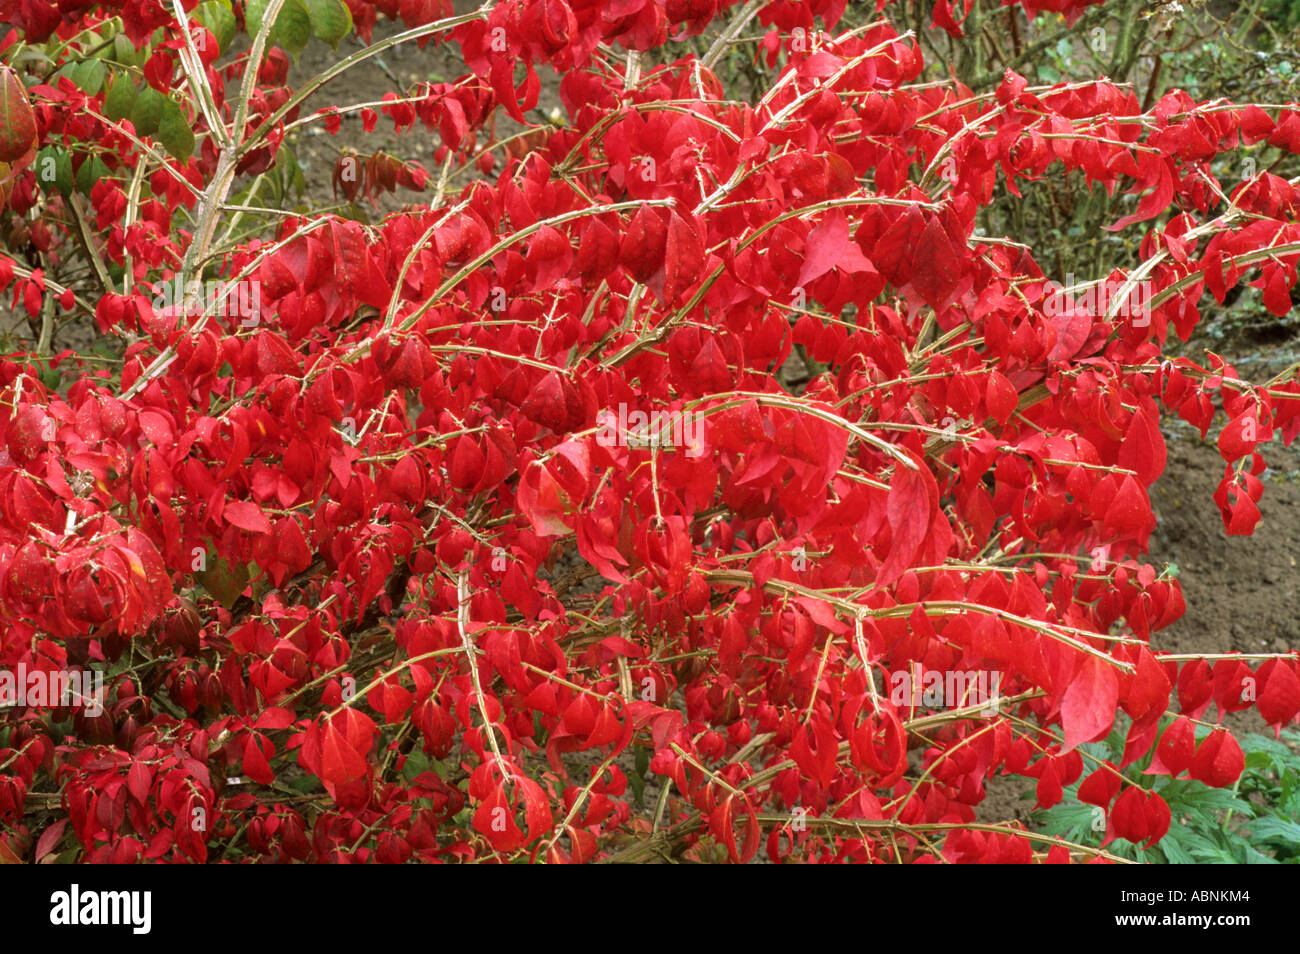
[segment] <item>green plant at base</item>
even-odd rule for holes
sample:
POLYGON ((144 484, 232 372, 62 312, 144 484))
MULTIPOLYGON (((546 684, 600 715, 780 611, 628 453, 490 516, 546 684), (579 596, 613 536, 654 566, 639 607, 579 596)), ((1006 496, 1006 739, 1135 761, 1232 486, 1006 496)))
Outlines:
MULTIPOLYGON (((1233 789, 1215 789, 1195 780, 1143 774, 1152 759, 1146 756, 1124 769, 1125 778, 1157 792, 1168 804, 1174 821, 1160 843, 1147 850, 1120 839, 1106 846, 1112 854, 1144 863, 1198 864, 1300 864, 1300 745, 1300 732, 1290 728, 1281 733, 1281 741, 1257 734, 1242 734, 1237 737, 1245 755, 1245 770, 1233 789)), ((1100 845, 1106 834, 1099 808, 1077 800, 1078 783, 1067 787, 1061 804, 1032 814, 1031 823, 1036 830, 1082 844, 1100 845)), ((1079 746, 1090 768, 1103 758, 1117 764, 1121 758, 1128 727, 1127 720, 1117 720, 1115 730, 1102 742, 1079 746)), ((1211 729, 1203 725, 1197 732, 1198 743, 1211 729)), ((1162 731, 1172 719, 1162 722, 1162 731)))

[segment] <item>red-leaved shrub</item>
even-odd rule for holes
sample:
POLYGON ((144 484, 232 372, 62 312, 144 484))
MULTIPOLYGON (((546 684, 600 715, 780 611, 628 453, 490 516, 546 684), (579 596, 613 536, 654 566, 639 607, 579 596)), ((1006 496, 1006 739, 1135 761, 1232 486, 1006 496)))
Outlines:
MULTIPOLYGON (((1242 769, 1241 748, 1221 729, 1196 743, 1190 720, 1252 706, 1278 727, 1300 712, 1296 656, 1194 659, 1152 652, 1150 638, 1184 612, 1179 584, 1140 561, 1155 523, 1147 491, 1166 465, 1160 413, 1176 413, 1207 436, 1221 408, 1224 473, 1216 498, 1229 534, 1250 534, 1259 518, 1261 444, 1300 431, 1300 386, 1294 376, 1252 384, 1222 360, 1163 360, 1167 335, 1190 336, 1202 298, 1251 280, 1275 314, 1287 312, 1300 251, 1297 185, 1267 173, 1220 182, 1210 160, 1258 141, 1300 152, 1300 109, 1199 103, 1175 91, 1144 111, 1131 91, 1107 82, 1036 87, 1009 70, 994 94, 920 81, 921 48, 888 19, 837 33, 845 0, 737 5, 727 0, 508 0, 459 14, 449 4, 323 0, 82 3, 6 2, 0 101, 5 217, 27 230, 0 260, 0 287, 45 335, 54 321, 91 322, 125 349, 121 364, 66 353, 10 355, 0 366, 0 666, 30 687, 100 673, 103 705, 27 692, 0 722, 0 817, 4 855, 35 860, 60 850, 87 861, 638 860, 712 845, 732 860, 1066 861, 1097 857, 1003 825, 968 828, 992 775, 1034 778, 1044 807, 1083 777, 1080 797, 1108 811, 1107 836, 1151 844, 1170 826, 1169 807, 1122 770, 1155 751, 1154 769, 1230 786, 1242 769), (1068 171, 1142 197, 1114 228, 1142 229, 1141 264, 1070 291, 1049 282, 1031 248, 975 228, 993 199, 1068 171), (287 87, 288 65, 309 38, 371 37, 380 14, 461 57, 465 74, 368 107, 299 111, 327 74, 287 87), (333 132, 351 112, 393 126, 431 166, 385 154, 341 153, 333 182, 343 199, 421 198, 372 226, 328 213, 275 212, 273 196, 247 187, 283 171, 285 138, 309 123, 333 132), (762 25, 770 86, 750 103, 732 98, 707 57, 669 61, 674 36, 718 34, 740 16, 762 25), (1120 712, 1132 721, 1122 765, 1081 758, 1078 746, 1109 734, 1120 712), (796 395, 775 376, 797 346, 815 374, 796 395), (541 126, 534 110, 553 67, 564 118, 541 126), (53 51, 54 62, 12 56, 20 47, 53 51)), ((960 36, 961 5, 938 0, 934 22, 960 36)), ((1023 3, 1076 16, 1090 3, 1023 3)))

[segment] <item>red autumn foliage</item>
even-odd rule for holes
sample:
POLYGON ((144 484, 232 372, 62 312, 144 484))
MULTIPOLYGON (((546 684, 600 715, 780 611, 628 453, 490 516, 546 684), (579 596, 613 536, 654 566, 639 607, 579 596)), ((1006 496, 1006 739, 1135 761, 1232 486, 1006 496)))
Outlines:
MULTIPOLYGON (((47 699, 5 710, 0 732, 0 812, 8 854, 45 857, 68 831, 83 861, 632 860, 714 839, 728 859, 1057 862, 1085 857, 1004 831, 966 830, 994 774, 1030 776, 1045 807, 1081 778, 1080 798, 1108 811, 1107 838, 1154 844, 1171 824, 1165 801, 1119 773, 1153 751, 1153 770, 1229 786, 1242 771, 1242 750, 1223 728, 1196 742, 1190 721, 1255 705, 1278 728, 1300 714, 1297 658, 1164 660, 1150 639, 1184 612, 1180 585, 1141 561, 1155 522, 1147 490, 1165 468, 1159 414, 1175 413, 1207 435, 1221 409, 1224 476, 1216 496, 1228 533, 1250 534, 1258 524, 1264 444, 1300 431, 1300 382, 1248 383, 1223 359, 1163 361, 1167 335, 1190 336, 1201 299, 1253 280, 1271 309, 1286 310, 1300 252, 1297 187, 1266 172, 1239 183, 1214 179, 1210 159, 1259 140, 1300 151, 1300 108, 1207 105, 1173 92, 1148 109, 1111 82, 1037 88, 1010 71, 993 95, 919 82, 921 49, 887 22, 835 36, 844 0, 767 4, 758 11, 777 78, 759 103, 735 103, 708 65, 690 57, 633 76, 597 47, 653 52, 734 13, 732 0, 509 0, 460 16, 446 3, 346 3, 363 39, 383 14, 459 50, 467 72, 379 108, 403 135, 436 136, 442 161, 481 175, 369 226, 331 214, 285 216, 271 233, 221 248, 233 185, 273 167, 295 119, 339 130, 338 109, 303 118, 280 51, 227 57, 209 28, 187 33, 157 0, 78 6, 25 0, 2 11, 27 43, 71 38, 119 16, 152 89, 187 91, 169 123, 116 116, 111 83, 92 95, 64 75, 0 75, 0 158, 15 165, 6 208, 47 228, 45 266, 0 256, 0 284, 35 321, 47 307, 80 312, 126 344, 120 373, 65 355, 67 386, 55 387, 30 355, 0 361, 0 667, 107 673, 103 712, 47 699), (1031 248, 975 232, 976 215, 999 193, 1066 170, 1142 197, 1115 228, 1143 228, 1141 268, 1100 277, 1149 286, 1145 309, 1061 307, 1031 248), (958 700, 939 713, 890 691, 901 673, 991 673, 999 708, 958 700), (1077 746, 1106 736, 1121 711, 1132 721, 1122 766, 1084 764, 1077 746), (541 65, 560 70, 564 124, 533 128, 541 65), (827 370, 794 396, 772 376, 797 346, 827 370), (78 194, 38 177, 43 148, 65 156, 92 183, 78 194), (62 285, 56 276, 87 240, 107 287, 62 285), (530 126, 529 140, 492 175, 497 115, 530 126), (633 764, 665 794, 656 834, 629 781, 633 764), (32 793, 56 794, 63 817, 38 830, 32 793), (187 291, 218 274, 216 296, 187 291)), ((438 174, 379 153, 334 174, 345 198, 425 190, 438 174)), ((969 7, 938 0, 933 21, 956 35, 969 7)), ((1076 18, 1089 2, 1022 3, 1076 18)))

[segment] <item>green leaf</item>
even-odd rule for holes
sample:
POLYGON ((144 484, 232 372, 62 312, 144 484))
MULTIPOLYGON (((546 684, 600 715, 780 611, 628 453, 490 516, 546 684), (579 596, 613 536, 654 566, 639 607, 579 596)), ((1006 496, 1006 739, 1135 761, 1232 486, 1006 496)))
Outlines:
POLYGON ((70 154, 60 146, 50 145, 39 151, 34 167, 36 180, 42 190, 47 193, 55 189, 65 196, 75 187, 70 154))
POLYGON ((104 102, 104 113, 107 118, 114 121, 119 121, 128 117, 139 95, 139 91, 132 81, 125 75, 120 75, 114 78, 104 102))
POLYGON ((83 160, 75 175, 76 190, 89 197, 95 183, 108 174, 108 168, 98 156, 93 156, 83 160))
POLYGON ((371 219, 367 212, 362 208, 354 203, 336 211, 335 213, 338 217, 354 221, 367 226, 371 224, 371 219))
POLYGON ((11 58, 7 60, 9 66, 18 69, 21 65, 31 62, 46 64, 53 64, 51 58, 41 50, 33 47, 20 48, 11 46, 11 50, 18 48, 18 52, 13 54, 11 58))
POLYGON ((286 786, 303 794, 310 794, 321 787, 319 781, 315 776, 309 775, 305 775, 286 781, 286 786))
POLYGON ((628 776, 628 780, 632 787, 638 805, 644 807, 645 776, 649 770, 650 756, 647 746, 636 746, 635 770, 628 776))
POLYGON ((232 608, 248 583, 249 575, 247 567, 242 564, 232 565, 223 558, 216 558, 211 564, 208 569, 196 572, 195 577, 202 586, 227 609, 232 608))
POLYGON ((275 168, 280 178, 280 194, 285 197, 291 189, 297 194, 301 195, 306 189, 306 179, 292 150, 282 145, 277 154, 275 168))
MULTIPOLYGON (((302 0, 286 0, 269 35, 270 42, 283 48, 296 59, 312 35, 312 24, 310 16, 302 0)), ((268 4, 267 0, 248 0, 245 9, 245 20, 247 32, 250 36, 256 36, 261 29, 268 4)))
POLYGON ((1239 743, 1247 755, 1258 753, 1267 753, 1285 761, 1292 761, 1296 759, 1295 754, 1286 746, 1280 742, 1262 735, 1251 733, 1240 737, 1239 743))
POLYGON ((237 26, 229 0, 207 0, 197 7, 195 13, 200 23, 215 36, 219 49, 223 51, 227 49, 234 38, 237 26))
POLYGON ((250 39, 256 36, 260 31, 265 12, 268 5, 268 0, 246 0, 245 7, 245 18, 246 30, 250 39))
POLYGON ((65 73, 74 84, 89 95, 97 95, 101 90, 108 75, 107 66, 99 59, 91 58, 72 65, 65 73))
POLYGON ((1168 833, 1160 842, 1157 847, 1163 852, 1167 861, 1173 864, 1194 864, 1195 860, 1178 841, 1176 837, 1172 837, 1168 833))
POLYGON ((309 41, 312 34, 312 22, 307 9, 302 0, 286 0, 277 19, 273 34, 273 40, 287 51, 295 60, 309 41))
POLYGON ((1267 842, 1274 842, 1294 848, 1300 848, 1300 824, 1293 821, 1272 816, 1267 816, 1251 823, 1251 829, 1258 839, 1267 842))
POLYGON ((1233 854, 1225 846, 1198 834, 1194 834, 1187 839, 1190 852, 1194 857, 1203 862, 1226 864, 1238 863, 1233 854))
POLYGON ((1076 802, 1063 802, 1042 813, 1042 823, 1038 829, 1044 834, 1054 836, 1062 836, 1069 840, 1084 843, 1097 843, 1103 833, 1091 831, 1093 820, 1096 816, 1094 806, 1076 802))
POLYGON ((1244 863, 1249 864, 1277 864, 1281 863, 1277 859, 1269 857, 1263 854, 1250 845, 1244 846, 1244 863))
POLYGON ((195 136, 180 106, 168 98, 164 106, 158 128, 158 139, 172 156, 184 162, 193 154, 195 143, 195 136))
POLYGON ((60 150, 56 158, 56 178, 55 183, 60 193, 67 197, 75 190, 75 183, 70 153, 65 150, 60 150))
POLYGON ((139 49, 123 34, 119 34, 114 37, 114 57, 117 62, 127 66, 142 67, 148 53, 147 43, 144 48, 139 49))
POLYGON ((427 755, 418 747, 414 747, 406 756, 402 771, 403 777, 408 781, 412 781, 421 774, 431 770, 431 764, 427 755))
POLYGON ((138 95, 133 105, 129 116, 139 136, 152 136, 157 132, 167 98, 150 86, 146 86, 138 95))
POLYGON ((47 145, 38 152, 33 168, 38 186, 42 191, 47 193, 56 187, 57 177, 57 157, 60 150, 58 146, 47 145))
POLYGON ((59 370, 55 368, 43 367, 39 373, 39 377, 43 385, 47 388, 52 389, 56 389, 61 381, 62 376, 59 370))
POLYGON ((349 8, 339 0, 305 0, 313 33, 336 49, 340 43, 352 30, 352 18, 349 8))
POLYGON ((58 80, 62 77, 67 78, 75 83, 74 72, 78 64, 74 62, 66 62, 49 78, 49 85, 53 86, 57 88, 58 80))

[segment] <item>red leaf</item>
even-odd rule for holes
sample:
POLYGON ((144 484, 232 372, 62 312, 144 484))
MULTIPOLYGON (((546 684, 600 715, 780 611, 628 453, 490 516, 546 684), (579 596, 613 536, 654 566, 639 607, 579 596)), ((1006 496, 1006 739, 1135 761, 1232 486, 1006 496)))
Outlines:
POLYGON ((663 264, 662 287, 656 288, 656 275, 649 283, 667 305, 674 304, 684 290, 700 278, 704 254, 703 242, 695 226, 674 211, 670 216, 667 224, 663 264))
POLYGON ((1165 835, 1171 820, 1170 810, 1159 794, 1136 787, 1132 787, 1125 790, 1115 802, 1108 817, 1108 831, 1103 847, 1118 836, 1137 844, 1145 841, 1148 847, 1165 835))
POLYGON ((327 728, 322 737, 322 751, 321 778, 336 785, 362 778, 366 775, 367 763, 347 742, 340 733, 327 728))
POLYGON ((127 782, 130 792, 141 805, 147 802, 152 779, 149 769, 143 762, 133 762, 128 772, 127 782))
POLYGON ((1155 518, 1151 510, 1148 496, 1133 476, 1124 475, 1116 492, 1103 517, 1104 526, 1120 537, 1132 538, 1144 546, 1149 535, 1155 524, 1155 518))
POLYGON ((618 263, 619 245, 617 233, 597 217, 591 223, 583 234, 575 261, 576 270, 584 279, 594 284, 605 278, 618 263))
POLYGON ((1165 443, 1159 432, 1156 416, 1140 409, 1131 419, 1125 438, 1121 446, 1118 461, 1119 466, 1136 471, 1140 482, 1148 486, 1154 482, 1164 470, 1167 457, 1165 443))
POLYGON ((656 208, 643 204, 628 223, 620 248, 620 261, 636 281, 646 284, 664 265, 665 246, 667 239, 667 227, 656 208))
POLYGON ((270 522, 257 504, 247 501, 235 501, 226 503, 223 514, 227 522, 241 529, 254 533, 270 533, 272 528, 270 522))
POLYGON ((1018 404, 1019 396, 1013 384, 1000 372, 994 370, 989 373, 986 388, 985 404, 988 413, 1000 425, 1006 425, 1018 404))
POLYGON ((27 96, 26 90, 17 73, 10 66, 0 66, 0 162, 11 163, 21 158, 37 145, 37 132, 34 113, 27 96))
POLYGON ((67 817, 55 822, 43 831, 37 842, 34 859, 38 863, 52 852, 55 846, 63 834, 69 821, 67 817))
POLYGON ((834 209, 826 216, 821 223, 809 232, 805 246, 804 261, 796 281, 796 286, 804 287, 837 265, 845 253, 849 238, 849 228, 842 210, 834 209))
POLYGON ((1107 231, 1119 231, 1131 224, 1153 218, 1168 207, 1173 199, 1174 187, 1170 167, 1171 160, 1163 156, 1155 156, 1149 153, 1141 153, 1139 158, 1140 176, 1135 189, 1139 190, 1154 185, 1153 190, 1144 197, 1133 214, 1123 217, 1112 225, 1104 226, 1107 231))
POLYGON ((1290 723, 1300 711, 1300 681, 1290 661, 1268 660, 1259 670, 1257 674, 1261 687, 1257 703, 1259 711, 1266 723, 1275 727, 1279 732, 1282 725, 1290 723))
POLYGON ((1194 728, 1191 722, 1185 717, 1179 717, 1163 734, 1157 747, 1155 759, 1148 770, 1149 774, 1162 774, 1179 775, 1189 766, 1194 756, 1195 749, 1194 728))
POLYGON ((1252 407, 1227 423, 1220 434, 1217 443, 1222 457, 1228 462, 1236 461, 1254 452, 1258 444, 1272 439, 1272 429, 1259 424, 1256 410, 1252 407))
POLYGON ((544 226, 534 235, 529 244, 526 260, 535 273, 533 286, 535 291, 543 291, 552 287, 562 277, 566 274, 573 259, 572 249, 567 238, 553 227, 544 226))
POLYGON ((287 709, 277 707, 264 710, 258 717, 253 727, 259 730, 273 730, 286 728, 294 723, 294 713, 287 709))
POLYGON ((896 463, 887 499, 886 518, 891 530, 891 541, 888 555, 880 570, 877 583, 884 586, 895 582, 912 563, 930 527, 930 518, 938 497, 937 487, 928 469, 923 464, 914 471, 896 463))
POLYGON ((1106 762, 1087 777, 1080 785, 1078 791, 1078 800, 1104 808, 1108 807, 1121 787, 1121 778, 1114 766, 1106 762))
POLYGON ((1097 657, 1087 656, 1065 692, 1061 707, 1062 722, 1065 730, 1065 749, 1070 750, 1080 744, 1096 740, 1107 733, 1112 726, 1118 699, 1118 680, 1114 668, 1097 657))
POLYGON ((1120 765, 1122 770, 1149 752, 1156 739, 1160 717, 1164 710, 1153 710, 1147 715, 1134 721, 1127 736, 1123 755, 1120 765))
POLYGON ((1227 730, 1221 728, 1215 730, 1201 742, 1189 767, 1192 776, 1210 786, 1222 788, 1233 784, 1240 776, 1244 768, 1244 755, 1237 741, 1227 730))
POLYGON ((268 785, 274 783, 274 776, 255 736, 250 734, 245 743, 242 761, 242 771, 251 779, 259 784, 268 785))
POLYGON ((517 779, 520 794, 524 800, 525 823, 527 827, 526 843, 530 843, 545 834, 553 825, 553 818, 545 792, 537 782, 525 777, 517 779))
POLYGON ((1087 340, 1092 330, 1093 318, 1081 310, 1076 309, 1050 317, 1051 324, 1056 336, 1055 344, 1047 356, 1048 362, 1067 362, 1077 354, 1087 340))
POLYGON ((714 837, 720 840, 727 851, 730 860, 734 863, 739 863, 739 856, 736 849, 735 836, 732 821, 732 803, 735 796, 729 795, 720 801, 711 814, 709 828, 714 837))
POLYGON ((480 804, 473 817, 473 828, 488 839, 494 849, 501 852, 510 852, 524 843, 524 834, 519 829, 502 787, 498 784, 480 804))
POLYGON ((941 307, 961 282, 961 264, 957 246, 945 231, 938 218, 931 218, 916 242, 910 279, 913 286, 927 303, 936 308, 941 307))
POLYGON ((879 273, 892 283, 900 286, 909 280, 912 269, 916 236, 923 230, 924 224, 920 210, 910 206, 904 214, 896 218, 874 244, 869 257, 875 263, 879 273))
POLYGON ((1168 707, 1170 693, 1172 686, 1169 677, 1151 652, 1144 646, 1139 649, 1135 673, 1124 683, 1124 707, 1133 720, 1140 720, 1154 711, 1164 712, 1168 707))
POLYGON ((1290 292, 1290 286, 1285 269, 1276 266, 1263 268, 1264 291, 1262 301, 1269 313, 1277 317, 1285 317, 1293 307, 1290 292))
POLYGON ((486 460, 485 456, 476 439, 476 435, 466 434, 459 438, 451 455, 449 474, 452 483, 457 489, 467 490, 474 487, 481 477, 486 460))
POLYGON ((1168 831, 1171 821, 1171 813, 1167 804, 1160 795, 1154 792, 1148 792, 1145 808, 1149 835, 1147 846, 1159 841, 1168 831))
POLYGON ((1197 719, 1209 704, 1212 694, 1212 672, 1208 664, 1202 659, 1197 659, 1178 670, 1177 687, 1180 710, 1191 719, 1197 719))

